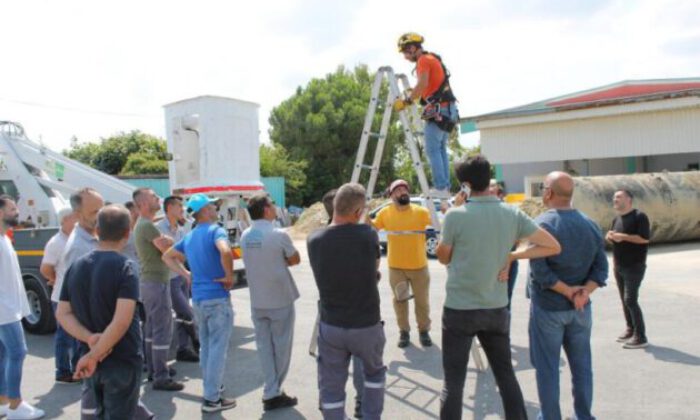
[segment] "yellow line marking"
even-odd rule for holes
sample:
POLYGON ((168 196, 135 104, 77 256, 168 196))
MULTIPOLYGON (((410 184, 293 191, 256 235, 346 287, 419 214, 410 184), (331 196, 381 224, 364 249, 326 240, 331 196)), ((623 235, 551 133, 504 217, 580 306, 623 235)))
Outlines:
POLYGON ((18 250, 20 251, 16 251, 17 255, 20 256, 43 256, 45 251, 41 250, 18 250))

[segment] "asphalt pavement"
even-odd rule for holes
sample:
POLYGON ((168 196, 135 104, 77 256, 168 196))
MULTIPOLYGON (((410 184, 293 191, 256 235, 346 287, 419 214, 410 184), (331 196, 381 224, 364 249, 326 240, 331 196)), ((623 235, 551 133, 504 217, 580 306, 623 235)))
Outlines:
MULTIPOLYGON (((640 300, 646 320, 650 346, 641 350, 624 350, 614 339, 625 328, 615 280, 593 295, 594 414, 600 419, 623 420, 664 419, 685 420, 700 418, 700 286, 698 272, 700 265, 700 241, 680 244, 655 246, 651 250, 640 300)), ((200 412, 202 389, 201 373, 198 364, 173 362, 179 380, 186 381, 183 392, 153 391, 144 380, 143 400, 159 419, 319 419, 316 362, 307 352, 316 314, 317 292, 303 242, 296 242, 302 254, 302 264, 291 269, 302 294, 296 305, 297 313, 292 364, 285 385, 286 392, 299 398, 298 407, 264 413, 262 409, 262 375, 256 350, 247 289, 235 290, 232 295, 235 313, 234 331, 229 350, 225 379, 226 393, 238 400, 238 407, 218 414, 204 415, 200 412)), ((386 280, 381 282, 382 314, 386 322, 387 343, 384 360, 388 368, 384 419, 438 419, 440 393, 442 384, 440 314, 445 295, 446 269, 433 259, 429 264, 431 275, 431 307, 433 347, 421 348, 414 328, 411 346, 405 349, 396 348, 398 332, 391 302, 391 292, 386 280)), ((55 385, 52 336, 27 336, 29 354, 25 362, 22 389, 25 398, 46 411, 48 418, 78 419, 79 413, 80 385, 55 385)), ((521 266, 514 296, 511 333, 514 366, 525 397, 529 418, 536 419, 538 404, 534 370, 529 359, 527 327, 529 304, 524 292, 527 264, 521 266)), ((463 403, 463 419, 503 419, 500 399, 491 371, 479 372, 470 361, 463 403)), ((562 352, 561 367, 561 408, 566 419, 573 416, 570 377, 566 359, 562 352)), ((346 412, 352 414, 354 391, 348 380, 346 412)), ((387 268, 385 259, 381 268, 385 280, 387 268)), ((411 313, 411 325, 416 325, 411 313)))

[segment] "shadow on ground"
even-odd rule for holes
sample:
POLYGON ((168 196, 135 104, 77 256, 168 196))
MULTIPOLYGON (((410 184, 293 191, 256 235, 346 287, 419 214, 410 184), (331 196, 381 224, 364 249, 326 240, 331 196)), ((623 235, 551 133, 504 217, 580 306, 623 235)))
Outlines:
POLYGON ((684 364, 694 366, 700 366, 700 357, 674 349, 666 347, 650 344, 645 350, 647 353, 651 353, 655 359, 666 362, 673 363, 684 364))

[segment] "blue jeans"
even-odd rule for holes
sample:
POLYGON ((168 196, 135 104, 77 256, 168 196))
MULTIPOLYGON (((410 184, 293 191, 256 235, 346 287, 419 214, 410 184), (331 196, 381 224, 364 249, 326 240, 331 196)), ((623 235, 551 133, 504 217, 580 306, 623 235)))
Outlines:
POLYGON ((194 302, 193 307, 197 323, 199 327, 200 349, 200 364, 202 371, 204 390, 204 398, 209 401, 218 401, 221 397, 221 388, 223 384, 229 342, 232 332, 234 315, 230 297, 194 302))
POLYGON ((589 420, 594 419, 591 412, 593 393, 592 360, 590 342, 592 324, 591 305, 587 305, 583 311, 547 311, 532 303, 529 327, 531 361, 536 370, 537 386, 541 409, 539 418, 545 420, 561 420, 561 414, 559 403, 559 367, 560 351, 563 346, 571 371, 575 413, 577 420, 589 420))
POLYGON ((11 399, 17 399, 21 398, 20 387, 21 383, 23 362, 27 352, 27 348, 21 322, 17 321, 7 324, 0 325, 0 396, 6 396, 11 399))
MULTIPOLYGON (((447 153, 447 146, 449 134, 438 127, 433 121, 427 120, 424 127, 425 151, 430 162, 434 188, 440 190, 449 189, 450 185, 449 164, 447 153)), ((442 108, 440 112, 443 117, 448 119, 457 120, 457 108, 455 103, 450 103, 449 105, 442 108)))
MULTIPOLYGON (((79 350, 79 342, 71 336, 61 327, 60 323, 57 323, 57 327, 54 338, 55 366, 56 369, 55 376, 57 378, 73 375, 74 369, 80 357, 79 350)), ((52 305, 55 315, 57 307, 57 303, 52 301, 52 305)))

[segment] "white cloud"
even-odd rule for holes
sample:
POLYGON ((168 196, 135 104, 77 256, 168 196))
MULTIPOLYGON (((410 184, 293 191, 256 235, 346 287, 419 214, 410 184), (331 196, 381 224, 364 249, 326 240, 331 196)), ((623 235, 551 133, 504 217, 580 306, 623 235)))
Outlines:
MULTIPOLYGON (((66 147, 72 134, 85 141, 136 128, 163 136, 162 104, 188 97, 211 93, 260 102, 261 128, 266 131, 269 111, 311 78, 321 77, 341 64, 351 67, 361 62, 373 68, 388 64, 405 73, 411 68, 396 51, 395 42, 400 32, 417 31, 426 35, 426 47, 441 54, 452 73, 463 116, 492 111, 626 79, 696 76, 700 61, 696 45, 700 5, 695 1, 572 1, 554 5, 546 0, 446 1, 432 4, 423 0, 350 2, 311 0, 251 2, 203 1, 142 1, 100 2, 65 0, 60 2, 27 0, 4 5, 0 37, 3 41, 3 63, 0 69, 0 118, 20 121, 31 136, 58 150, 66 147), (10 100, 44 104, 50 107, 27 106, 10 100)), ((474 134, 466 141, 474 143, 474 134)))

